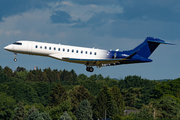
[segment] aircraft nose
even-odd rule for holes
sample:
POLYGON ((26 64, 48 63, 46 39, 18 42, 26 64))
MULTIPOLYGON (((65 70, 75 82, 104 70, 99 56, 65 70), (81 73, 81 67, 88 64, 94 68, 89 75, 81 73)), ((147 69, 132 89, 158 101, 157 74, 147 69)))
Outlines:
POLYGON ((9 46, 10 45, 4 47, 5 50, 10 50, 12 48, 9 46))

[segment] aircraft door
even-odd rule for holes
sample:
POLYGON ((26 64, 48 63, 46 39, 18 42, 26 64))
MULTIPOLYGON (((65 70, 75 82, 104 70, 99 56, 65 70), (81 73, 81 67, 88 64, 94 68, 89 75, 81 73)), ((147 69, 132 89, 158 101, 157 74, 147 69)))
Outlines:
POLYGON ((28 47, 27 52, 30 53, 32 52, 32 43, 27 43, 27 49, 28 47))

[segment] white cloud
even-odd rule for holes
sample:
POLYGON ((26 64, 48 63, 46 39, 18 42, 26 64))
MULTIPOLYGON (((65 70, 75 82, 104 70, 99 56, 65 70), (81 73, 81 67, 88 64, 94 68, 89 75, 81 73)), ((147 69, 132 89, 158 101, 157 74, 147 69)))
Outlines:
POLYGON ((91 18, 92 16, 97 14, 101 12, 110 13, 121 13, 123 12, 123 8, 121 6, 117 5, 96 5, 92 4, 88 5, 84 5, 74 4, 68 1, 64 1, 58 4, 56 3, 49 3, 49 7, 50 6, 54 8, 54 11, 61 10, 59 11, 64 11, 68 13, 69 13, 72 18, 72 20, 81 20, 81 21, 85 22, 91 18))
POLYGON ((0 30, 0 36, 4 35, 8 36, 15 35, 15 36, 20 34, 23 33, 19 30, 6 30, 8 31, 1 29, 0 30))
POLYGON ((65 5, 74 6, 71 2, 67 1, 63 1, 59 4, 61 5, 65 5))
MULTIPOLYGON (((85 5, 79 5, 72 2, 68 2, 64 1, 64 2, 55 3, 51 3, 53 9, 47 8, 41 9, 32 9, 26 12, 12 16, 6 17, 3 18, 4 22, 0 22, 0 36, 1 48, 17 40, 23 39, 55 43, 59 43, 73 45, 89 47, 93 47, 105 49, 120 49, 120 51, 132 49, 142 42, 145 38, 144 36, 150 35, 161 38, 173 39, 171 34, 177 38, 177 43, 176 41, 172 42, 179 44, 179 32, 179 24, 171 24, 160 22, 148 21, 128 20, 130 21, 124 20, 110 19, 109 22, 95 28, 88 27, 80 28, 71 28, 65 24, 51 24, 49 19, 53 12, 54 11, 59 10, 64 11, 70 14, 73 20, 79 20, 86 22, 95 15, 102 12, 109 13, 123 13, 123 8, 118 5, 85 5), (168 38, 166 37, 171 36, 168 38)), ((91 74, 102 74, 105 76, 110 75, 110 77, 116 77, 129 75, 133 75, 133 74, 142 76, 146 78, 156 79, 163 78, 171 78, 178 77, 177 72, 172 71, 178 71, 178 66, 179 61, 178 53, 179 49, 178 45, 174 46, 168 46, 162 45, 163 47, 158 48, 151 57, 155 62, 146 64, 138 65, 128 65, 113 67, 108 67, 100 69, 96 69, 95 73, 91 74), (176 59, 172 59, 175 55, 176 59), (112 73, 110 71, 116 71, 112 73)), ((22 62, 16 63, 21 66, 23 63, 25 68, 30 69, 34 64, 38 65, 42 65, 42 67, 49 67, 58 69, 74 69, 78 74, 81 73, 91 75, 85 71, 85 66, 74 64, 66 63, 51 59, 40 57, 29 56, 23 55, 19 55, 20 58, 17 58, 22 62), (26 63, 23 61, 27 59, 26 63)), ((13 60, 6 57, 2 63, 3 66, 10 65, 8 61, 13 60)), ((6 54, 4 50, 0 51, 2 55, 6 54)), ((12 54, 8 53, 9 58, 12 58, 12 54)), ((15 66, 12 62, 10 67, 15 66)))

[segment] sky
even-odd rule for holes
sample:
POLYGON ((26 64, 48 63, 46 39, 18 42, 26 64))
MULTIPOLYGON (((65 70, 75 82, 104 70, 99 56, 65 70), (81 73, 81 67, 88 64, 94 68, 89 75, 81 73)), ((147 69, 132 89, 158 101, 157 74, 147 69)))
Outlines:
POLYGON ((73 68, 78 75, 83 73, 88 76, 96 74, 101 74, 106 77, 121 79, 129 75, 135 75, 152 80, 180 78, 179 70, 180 50, 180 0, 150 0, 148 1, 142 0, 69 0, 1 0, 0 2, 0 52, 1 56, 0 62, 0 66, 4 67, 7 66, 14 70, 19 66, 30 70, 37 66, 42 69, 50 67, 52 69, 64 70, 65 69, 69 71, 73 68), (57 60, 52 58, 36 56, 20 54, 17 55, 17 62, 13 61, 14 57, 13 53, 4 50, 5 46, 19 40, 25 40, 54 43, 60 43, 65 45, 69 45, 103 49, 107 50, 111 49, 114 50, 119 49, 120 51, 129 50, 134 48, 145 40, 149 36, 159 38, 168 42, 174 43, 177 45, 160 45, 149 58, 153 60, 153 62, 149 63, 122 65, 98 68, 94 67, 95 69, 93 73, 87 72, 85 65, 70 63, 57 60))

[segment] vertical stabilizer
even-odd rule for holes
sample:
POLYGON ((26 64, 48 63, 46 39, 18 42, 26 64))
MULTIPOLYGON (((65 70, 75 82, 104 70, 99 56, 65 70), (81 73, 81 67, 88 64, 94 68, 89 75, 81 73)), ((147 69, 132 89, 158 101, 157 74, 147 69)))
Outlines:
POLYGON ((131 54, 132 53, 137 52, 137 54, 135 54, 145 58, 148 58, 154 51, 159 45, 160 44, 169 44, 174 45, 170 43, 167 43, 164 41, 160 39, 152 37, 147 37, 143 43, 142 43, 132 50, 128 51, 124 51, 131 54))

